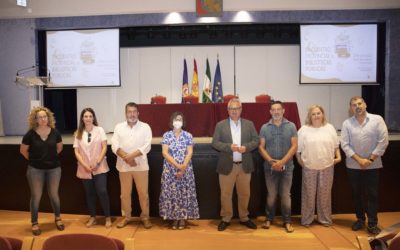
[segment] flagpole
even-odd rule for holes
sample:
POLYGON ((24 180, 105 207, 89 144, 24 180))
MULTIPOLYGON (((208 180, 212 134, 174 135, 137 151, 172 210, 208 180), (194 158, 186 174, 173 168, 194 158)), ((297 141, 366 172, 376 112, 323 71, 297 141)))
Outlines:
POLYGON ((234 46, 234 71, 233 75, 234 79, 234 94, 236 97, 236 46, 234 46))

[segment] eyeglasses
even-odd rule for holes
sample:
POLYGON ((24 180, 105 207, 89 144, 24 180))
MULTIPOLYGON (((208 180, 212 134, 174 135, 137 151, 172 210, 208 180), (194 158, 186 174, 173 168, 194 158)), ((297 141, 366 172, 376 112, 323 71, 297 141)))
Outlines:
POLYGON ((91 141, 91 133, 88 133, 88 143, 92 142, 91 141))
POLYGON ((236 111, 241 110, 241 107, 236 107, 234 108, 228 108, 228 110, 232 111, 236 111))
POLYGON ((39 120, 44 120, 48 118, 47 116, 37 116, 36 118, 39 120))

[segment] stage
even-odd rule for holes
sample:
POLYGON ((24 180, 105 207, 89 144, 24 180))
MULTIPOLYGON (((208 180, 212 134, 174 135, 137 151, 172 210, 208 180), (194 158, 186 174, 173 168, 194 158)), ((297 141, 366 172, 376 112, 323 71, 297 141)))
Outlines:
MULTIPOLYGON (((153 228, 149 230, 144 229, 137 219, 126 227, 121 229, 116 228, 116 224, 123 218, 113 217, 113 226, 109 229, 104 228, 104 218, 98 216, 98 224, 90 228, 85 228, 88 215, 66 214, 61 214, 65 225, 65 230, 61 232, 55 229, 53 215, 49 213, 39 213, 39 222, 43 233, 39 236, 34 237, 32 250, 41 250, 44 242, 47 238, 55 235, 77 233, 96 234, 118 239, 122 241, 129 240, 133 243, 135 250, 148 250, 152 249, 163 250, 184 250, 188 249, 195 250, 246 249, 244 250, 272 249, 281 250, 286 249, 309 250, 331 249, 344 250, 359 249, 356 236, 369 237, 365 229, 355 232, 350 228, 354 218, 354 214, 337 214, 333 216, 333 226, 325 227, 316 223, 307 228, 301 226, 299 216, 293 217, 294 232, 289 234, 284 231, 280 216, 269 230, 259 228, 265 218, 259 217, 253 221, 259 226, 257 230, 248 229, 239 224, 237 220, 232 221, 231 226, 223 232, 217 231, 218 220, 207 220, 203 219, 190 222, 186 230, 169 230, 169 224, 158 218, 152 218, 153 228)), ((29 212, 12 211, 0 210, 0 235, 21 239, 32 238, 29 212)), ((400 212, 392 212, 388 213, 379 213, 379 226, 384 228, 400 221, 400 212)))
MULTIPOLYGON (((0 156, 2 160, 0 166, 0 182, 3 186, 0 190, 0 209, 23 211, 28 211, 30 193, 26 178, 26 170, 27 162, 18 151, 22 136, 8 136, 0 138, 0 156)), ((220 201, 218 175, 215 171, 218 157, 217 152, 211 147, 211 137, 194 137, 194 143, 193 164, 201 219, 219 219, 220 201)), ((86 214, 86 202, 82 183, 76 176, 76 161, 72 147, 73 139, 72 135, 63 135, 64 149, 60 156, 62 167, 62 174, 60 188, 61 209, 63 213, 86 214)), ((400 148, 400 134, 391 134, 388 148, 383 158, 384 167, 380 172, 380 201, 379 212, 386 212, 400 211, 400 204, 398 196, 400 173, 398 165, 400 148)), ((342 154, 342 162, 335 166, 335 174, 332 192, 332 210, 334 214, 353 213, 353 206, 351 196, 351 190, 347 176, 343 151, 342 154)), ((158 217, 158 204, 163 160, 160 143, 161 138, 157 137, 152 139, 152 148, 148 156, 150 168, 149 177, 150 213, 153 217, 158 217)), ((251 184, 251 196, 249 205, 250 217, 264 216, 266 192, 263 161, 258 152, 254 150, 253 157, 255 164, 255 170, 252 175, 251 184)), ((118 172, 115 168, 116 157, 112 152, 109 144, 107 154, 107 160, 110 167, 108 178, 108 187, 110 198, 112 215, 117 216, 121 215, 120 206, 120 188, 118 172)), ((300 214, 301 192, 301 169, 295 159, 295 166, 292 189, 292 210, 294 215, 300 214)), ((52 211, 46 194, 44 193, 40 209, 45 212, 52 211)), ((133 214, 138 216, 139 212, 136 189, 133 193, 134 205, 133 214)), ((108 134, 108 143, 110 143, 112 134, 108 134)), ((234 205, 235 215, 238 214, 234 205)), ((236 195, 233 200, 236 202, 236 195)))

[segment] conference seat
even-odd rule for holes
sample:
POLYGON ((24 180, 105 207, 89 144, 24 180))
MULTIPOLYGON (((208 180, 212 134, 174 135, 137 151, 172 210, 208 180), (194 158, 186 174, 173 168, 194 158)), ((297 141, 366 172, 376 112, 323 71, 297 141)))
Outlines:
POLYGON ((159 95, 155 95, 155 96, 151 98, 151 104, 166 104, 166 97, 164 96, 159 95))
POLYGON ((228 103, 231 99, 236 98, 237 98, 237 96, 229 94, 230 95, 226 95, 223 97, 224 103, 228 103))
POLYGON ((255 98, 255 102, 258 103, 270 103, 271 99, 271 97, 269 95, 265 94, 260 94, 262 95, 257 95, 255 98))
POLYGON ((199 103, 199 97, 193 96, 194 95, 190 95, 183 98, 183 103, 189 104, 198 103, 199 103))
MULTIPOLYGON (((0 236, 0 250, 21 250, 23 245, 23 241, 19 239, 8 237, 6 237, 0 236)), ((30 238, 32 238, 31 236, 30 238)))
POLYGON ((49 238, 44 242, 43 246, 43 250, 72 250, 70 249, 79 250, 124 250, 124 243, 118 239, 110 238, 102 235, 90 234, 64 234, 62 235, 56 235, 49 238))

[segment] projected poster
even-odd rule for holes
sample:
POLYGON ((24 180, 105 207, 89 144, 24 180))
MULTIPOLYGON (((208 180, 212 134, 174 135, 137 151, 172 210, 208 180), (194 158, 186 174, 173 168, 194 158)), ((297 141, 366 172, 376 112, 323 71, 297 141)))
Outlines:
POLYGON ((47 68, 51 78, 50 80, 54 87, 75 87, 104 86, 120 86, 119 53, 119 29, 100 29, 98 30, 81 30, 59 31, 48 31, 46 36, 47 38, 47 68))
POLYGON ((377 71, 377 24, 336 25, 300 25, 301 39, 301 70, 300 83, 376 83, 377 71))

